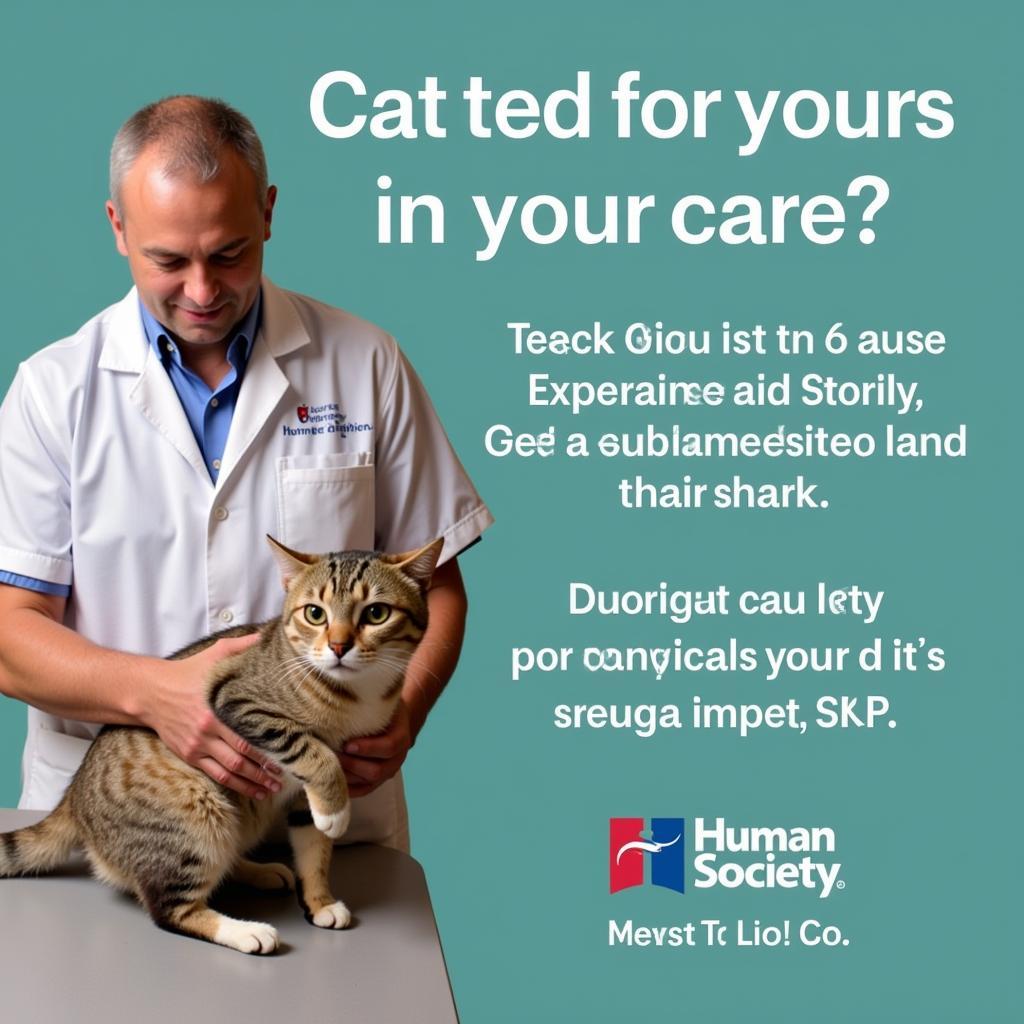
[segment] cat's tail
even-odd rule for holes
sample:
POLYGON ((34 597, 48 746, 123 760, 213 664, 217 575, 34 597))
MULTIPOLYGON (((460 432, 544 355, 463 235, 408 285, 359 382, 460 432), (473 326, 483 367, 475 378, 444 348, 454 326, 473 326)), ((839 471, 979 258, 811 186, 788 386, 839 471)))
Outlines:
POLYGON ((12 832, 0 833, 0 877, 10 877, 49 870, 64 863, 75 846, 79 844, 79 831, 65 799, 50 815, 38 823, 12 832))

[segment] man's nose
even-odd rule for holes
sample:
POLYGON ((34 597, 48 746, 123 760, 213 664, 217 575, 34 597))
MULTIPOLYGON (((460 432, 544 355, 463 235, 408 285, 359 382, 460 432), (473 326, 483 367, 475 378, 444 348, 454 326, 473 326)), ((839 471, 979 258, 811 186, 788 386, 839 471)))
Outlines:
POLYGON ((190 269, 184 285, 184 293, 189 302, 201 310, 205 310, 214 304, 219 291, 219 285, 209 268, 196 264, 190 269))

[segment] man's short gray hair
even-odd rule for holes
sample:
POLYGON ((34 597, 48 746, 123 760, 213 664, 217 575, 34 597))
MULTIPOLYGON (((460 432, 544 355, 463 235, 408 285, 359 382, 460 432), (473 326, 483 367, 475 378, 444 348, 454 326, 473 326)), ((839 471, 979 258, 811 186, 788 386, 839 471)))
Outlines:
POLYGON ((110 159, 110 194, 116 211, 121 215, 121 190, 124 177, 144 148, 157 143, 166 153, 165 172, 172 177, 189 174, 202 183, 213 179, 221 170, 219 157, 225 145, 237 152, 253 172, 256 181, 258 201, 262 204, 266 195, 268 183, 265 155, 259 138, 251 122, 242 114, 221 100, 190 95, 176 95, 159 100, 139 110, 122 125, 114 139, 110 159))

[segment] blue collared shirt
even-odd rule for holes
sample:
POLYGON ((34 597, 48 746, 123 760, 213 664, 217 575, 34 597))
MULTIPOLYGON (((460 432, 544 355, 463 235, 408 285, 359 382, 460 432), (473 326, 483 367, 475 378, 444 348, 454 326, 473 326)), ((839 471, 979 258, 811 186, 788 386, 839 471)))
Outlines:
MULTIPOLYGON (((216 482, 241 383, 260 323, 262 296, 260 292, 246 316, 240 323, 228 349, 227 356, 231 368, 214 391, 183 364, 179 348, 167 331, 140 301, 140 312, 147 340, 160 359, 180 400, 212 480, 216 482)), ((0 583, 58 596, 69 596, 71 589, 69 585, 57 584, 0 570, 0 583)))
POLYGON ((227 357, 231 367, 215 390, 184 365, 179 348, 163 327, 140 301, 142 321, 149 344, 161 359, 182 405, 212 480, 216 482, 241 383, 259 325, 261 312, 261 294, 258 294, 251 308, 240 324, 228 348, 227 357))

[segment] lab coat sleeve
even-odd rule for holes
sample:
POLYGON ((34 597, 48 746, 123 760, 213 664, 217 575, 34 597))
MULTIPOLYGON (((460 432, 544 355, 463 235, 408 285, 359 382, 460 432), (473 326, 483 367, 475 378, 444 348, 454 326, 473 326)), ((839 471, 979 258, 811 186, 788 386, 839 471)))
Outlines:
POLYGON ((415 550, 442 536, 445 542, 438 564, 445 562, 474 541, 494 520, 475 490, 450 443, 420 379, 396 345, 394 367, 390 387, 386 386, 375 432, 375 530, 377 549, 393 553, 415 550))
POLYGON ((61 438, 53 418, 48 415, 44 395, 24 364, 19 370, 0 409, 0 569, 55 584, 71 585, 72 576, 69 439, 61 438))

